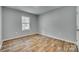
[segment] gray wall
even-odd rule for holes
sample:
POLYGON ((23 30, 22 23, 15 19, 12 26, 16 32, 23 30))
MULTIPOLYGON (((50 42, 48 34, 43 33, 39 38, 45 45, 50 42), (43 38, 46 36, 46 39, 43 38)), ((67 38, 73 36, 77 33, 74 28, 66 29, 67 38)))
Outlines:
POLYGON ((2 42, 2 40, 1 42, 2 38, 2 7, 0 5, 0 48, 1 50, 2 42))
POLYGON ((79 29, 79 6, 76 7, 77 14, 76 18, 77 16, 77 23, 76 21, 77 25, 76 23, 77 29, 79 29))
POLYGON ((54 37, 65 39, 65 40, 76 41, 76 7, 63 7, 58 9, 57 9, 53 11, 51 11, 47 13, 40 15, 39 20, 40 31, 43 35, 44 34, 54 37))
POLYGON ((0 42, 2 38, 2 7, 0 5, 0 42))
POLYGON ((14 38, 12 37, 18 36, 24 34, 24 35, 27 34, 25 35, 38 32, 38 27, 37 23, 38 19, 37 21, 37 16, 29 13, 17 10, 4 7, 3 8, 2 12, 3 10, 3 17, 2 15, 3 19, 3 23, 2 21, 3 25, 2 23, 3 27, 2 29, 3 31, 3 39, 14 38), (21 17, 21 16, 25 16, 30 17, 30 23, 31 21, 30 26, 31 24, 31 29, 30 30, 22 31, 21 17))

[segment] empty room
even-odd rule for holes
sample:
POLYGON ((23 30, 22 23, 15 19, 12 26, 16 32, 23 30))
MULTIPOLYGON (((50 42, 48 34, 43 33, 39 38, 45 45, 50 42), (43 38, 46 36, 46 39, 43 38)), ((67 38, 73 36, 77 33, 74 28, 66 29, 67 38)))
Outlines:
POLYGON ((0 6, 0 52, 78 52, 79 42, 79 40, 75 38, 79 35, 76 35, 78 30, 78 28, 75 28, 79 26, 75 24, 79 22, 76 22, 77 18, 78 18, 77 15, 77 11, 79 11, 79 8, 75 7, 77 6, 0 6))

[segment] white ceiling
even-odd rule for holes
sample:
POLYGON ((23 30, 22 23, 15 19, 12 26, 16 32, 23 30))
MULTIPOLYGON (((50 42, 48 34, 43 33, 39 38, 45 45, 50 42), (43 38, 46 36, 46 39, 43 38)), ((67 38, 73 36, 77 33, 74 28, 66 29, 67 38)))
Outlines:
POLYGON ((62 7, 63 6, 7 6, 7 7, 20 10, 31 13, 39 15, 49 11, 51 10, 55 10, 54 9, 62 7))

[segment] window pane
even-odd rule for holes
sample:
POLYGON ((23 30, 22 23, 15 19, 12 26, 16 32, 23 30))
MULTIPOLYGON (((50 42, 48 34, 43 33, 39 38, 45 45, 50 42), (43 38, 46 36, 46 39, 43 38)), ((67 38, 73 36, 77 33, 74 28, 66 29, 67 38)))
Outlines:
POLYGON ((29 30, 30 29, 30 25, 28 24, 22 24, 22 30, 24 31, 25 30, 29 30))
POLYGON ((25 29, 30 29, 30 28, 29 24, 25 24, 25 29))
POLYGON ((30 23, 30 18, 28 17, 22 16, 22 23, 30 23))

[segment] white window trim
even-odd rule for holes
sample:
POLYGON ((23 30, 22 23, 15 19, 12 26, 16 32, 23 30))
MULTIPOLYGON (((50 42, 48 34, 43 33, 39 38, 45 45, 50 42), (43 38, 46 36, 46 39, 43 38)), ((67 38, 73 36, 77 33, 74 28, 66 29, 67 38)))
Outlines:
POLYGON ((22 16, 22 31, 29 30, 30 30, 30 17, 22 16), (24 24, 25 24, 25 25, 24 26, 24 24))

